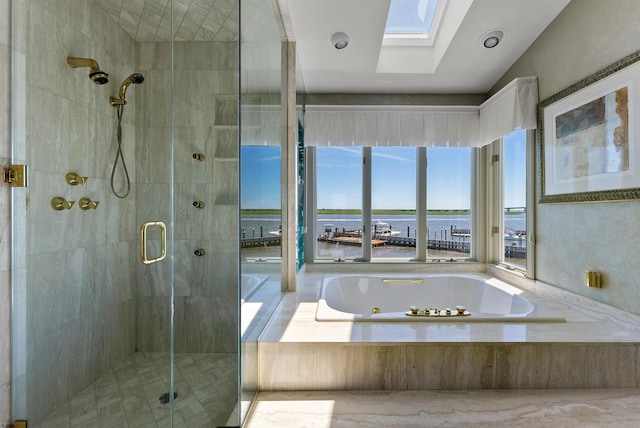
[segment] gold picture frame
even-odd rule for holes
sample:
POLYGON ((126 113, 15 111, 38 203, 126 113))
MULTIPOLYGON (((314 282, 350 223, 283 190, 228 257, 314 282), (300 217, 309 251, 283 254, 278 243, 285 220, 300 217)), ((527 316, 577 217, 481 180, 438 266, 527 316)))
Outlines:
POLYGON ((640 50, 538 103, 537 153, 538 187, 538 203, 595 202, 640 199, 640 50))

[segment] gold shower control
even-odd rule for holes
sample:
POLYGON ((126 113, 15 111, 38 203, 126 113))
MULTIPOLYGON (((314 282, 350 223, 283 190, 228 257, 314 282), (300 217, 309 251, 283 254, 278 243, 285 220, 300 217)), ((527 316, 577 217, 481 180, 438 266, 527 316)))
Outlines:
POLYGON ((12 187, 28 187, 28 166, 21 164, 14 164, 4 168, 4 182, 8 183, 12 187))
POLYGON ((197 256, 202 256, 206 254, 206 253, 205 249, 201 248, 198 249, 194 251, 194 253, 197 256))
POLYGON ((600 273, 595 271, 588 270, 586 271, 585 272, 585 281, 584 285, 587 287, 594 288, 601 288, 602 286, 602 278, 600 273))
POLYGON ((70 172, 65 175, 66 182, 70 185, 74 186, 79 185, 84 185, 88 179, 88 177, 84 177, 74 172, 70 172))
POLYGON ((196 200, 191 204, 196 208, 197 208, 201 209, 205 207, 205 203, 201 201, 196 200))
POLYGON ((99 203, 99 201, 93 201, 88 198, 81 198, 79 201, 79 205, 80 209, 85 210, 96 209, 99 203))
POLYGON ((73 205, 76 201, 68 201, 62 197, 54 197, 51 201, 51 206, 54 210, 59 211, 66 210, 64 209, 70 210, 73 205))
POLYGON ((206 157, 205 154, 199 153, 194 153, 193 155, 193 159, 200 161, 204 161, 206 157))

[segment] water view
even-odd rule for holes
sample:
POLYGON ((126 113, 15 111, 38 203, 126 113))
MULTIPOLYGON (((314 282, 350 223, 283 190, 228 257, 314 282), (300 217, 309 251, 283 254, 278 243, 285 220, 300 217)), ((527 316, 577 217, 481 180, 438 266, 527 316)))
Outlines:
MULTIPOLYGON (((329 242, 317 240, 324 233, 339 234, 343 231, 359 231, 362 227, 362 219, 360 214, 318 214, 316 223, 316 257, 334 259, 351 259, 360 257, 362 251, 359 245, 349 245, 342 242, 329 242)), ((271 238, 279 237, 281 220, 278 214, 247 214, 242 216, 242 238, 267 238, 267 241, 261 241, 259 246, 251 248, 243 248, 243 256, 248 257, 279 257, 279 246, 274 247, 266 243, 271 238)), ((431 214, 427 216, 428 237, 430 241, 470 242, 470 237, 463 233, 452 234, 452 231, 470 230, 471 226, 470 215, 465 212, 453 213, 443 214, 431 214)), ((382 239, 387 239, 386 236, 408 238, 416 238, 416 219, 414 215, 402 214, 373 214, 372 225, 388 225, 389 230, 382 239)), ((513 247, 507 257, 516 249, 519 249, 518 254, 523 253, 526 246, 526 236, 521 233, 526 230, 526 214, 522 212, 505 214, 505 247, 513 247)), ((372 258, 410 258, 415 256, 415 245, 391 245, 387 244, 373 247, 372 258)), ((428 248, 428 257, 467 257, 469 253, 428 248)), ((517 254, 512 258, 519 258, 517 254)), ((393 240, 388 241, 393 244, 393 240)))

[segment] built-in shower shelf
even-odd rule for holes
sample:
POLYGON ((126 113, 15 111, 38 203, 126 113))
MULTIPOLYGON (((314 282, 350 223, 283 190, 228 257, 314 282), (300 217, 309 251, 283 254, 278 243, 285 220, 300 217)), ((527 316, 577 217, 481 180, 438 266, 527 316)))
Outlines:
POLYGON ((217 130, 228 131, 236 131, 238 130, 238 126, 236 125, 216 125, 213 127, 217 130))
MULTIPOLYGON (((216 125, 213 127, 217 130, 222 131, 236 131, 240 128, 236 125, 216 125)), ((258 130, 262 129, 262 125, 246 125, 244 124, 241 126, 242 130, 258 130)))
POLYGON ((238 158, 224 157, 213 157, 214 161, 227 162, 238 162, 238 158))

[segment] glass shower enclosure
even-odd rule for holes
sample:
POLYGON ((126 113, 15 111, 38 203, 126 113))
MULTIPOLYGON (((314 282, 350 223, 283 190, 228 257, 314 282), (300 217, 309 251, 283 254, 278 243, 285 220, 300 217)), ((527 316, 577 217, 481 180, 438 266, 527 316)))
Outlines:
MULTIPOLYGON (((243 338, 241 331, 240 184, 241 94, 274 92, 263 87, 248 87, 240 69, 240 22, 257 19, 253 11, 262 12, 257 2, 230 0, 67 0, 45 1, 12 0, 12 162, 29 165, 29 187, 12 190, 12 419, 29 421, 29 428, 62 426, 208 427, 240 425, 257 388, 257 346, 244 346, 257 337, 243 338)), ((270 10, 264 21, 275 26, 278 18, 270 1, 270 10)), ((264 43, 281 43, 277 30, 273 40, 264 43)), ((254 71, 260 71, 260 59, 254 60, 254 71)), ((260 104, 265 96, 252 97, 260 104)), ((278 275, 265 277, 279 282, 278 275)))

